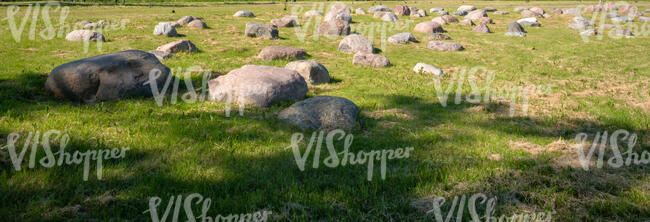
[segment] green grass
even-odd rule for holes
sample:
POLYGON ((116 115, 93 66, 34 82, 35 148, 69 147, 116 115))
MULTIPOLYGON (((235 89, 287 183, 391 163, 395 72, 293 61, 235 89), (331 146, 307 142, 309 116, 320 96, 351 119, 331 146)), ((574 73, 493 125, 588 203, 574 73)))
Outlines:
MULTIPOLYGON (((71 136, 68 150, 90 150, 130 146, 125 158, 105 162, 102 181, 91 172, 89 181, 82 181, 82 165, 17 170, 4 166, 0 170, 0 217, 15 221, 65 220, 148 221, 148 197, 161 196, 164 206, 172 195, 200 194, 213 200, 210 215, 248 213, 264 209, 273 211, 274 221, 434 221, 409 205, 413 200, 441 196, 450 201, 453 197, 481 192, 498 199, 495 215, 509 215, 556 210, 556 221, 643 221, 650 218, 649 165, 586 171, 555 166, 553 159, 563 154, 555 152, 535 156, 510 146, 510 142, 527 142, 544 146, 560 139, 572 141, 577 133, 586 132, 593 136, 597 132, 625 129, 639 134, 638 148, 648 150, 650 120, 648 35, 633 39, 603 39, 584 42, 577 32, 566 27, 572 17, 556 15, 541 21, 542 27, 528 27, 526 38, 504 37, 506 25, 520 17, 511 10, 517 5, 538 5, 546 8, 583 4, 579 2, 492 2, 478 1, 462 3, 510 11, 509 15, 493 15, 492 34, 473 33, 470 27, 453 24, 443 26, 454 40, 467 48, 459 52, 440 52, 427 49, 425 34, 412 32, 414 25, 433 18, 399 17, 402 21, 413 20, 408 29, 387 31, 386 37, 401 32, 411 31, 420 43, 381 46, 381 32, 375 32, 374 44, 392 62, 389 68, 371 68, 352 65, 352 55, 336 52, 340 39, 313 38, 313 22, 304 42, 300 42, 293 28, 280 28, 280 40, 244 38, 244 25, 249 21, 267 23, 292 11, 283 11, 283 5, 228 5, 213 3, 197 3, 174 7, 103 6, 71 7, 67 22, 129 19, 125 29, 104 31, 107 41, 99 52, 93 43, 86 53, 81 43, 67 42, 62 38, 30 40, 24 30, 21 42, 13 41, 6 16, 7 7, 1 7, 0 40, 0 144, 5 145, 8 133, 19 132, 23 139, 29 132, 58 129, 71 136), (200 53, 181 53, 161 62, 171 68, 186 68, 195 65, 216 73, 226 73, 247 64, 283 66, 289 61, 263 61, 255 57, 264 46, 283 45, 304 48, 314 60, 327 67, 334 81, 330 84, 311 86, 307 96, 328 95, 345 97, 356 103, 361 111, 359 124, 354 130, 353 152, 413 146, 416 151, 407 159, 389 161, 386 181, 380 179, 376 170, 372 182, 366 181, 366 165, 298 170, 289 146, 291 135, 299 130, 276 119, 276 113, 291 104, 279 104, 267 109, 246 109, 244 115, 226 117, 223 103, 176 103, 159 107, 153 99, 133 98, 87 105, 61 101, 46 93, 44 86, 48 73, 57 65, 92 56, 131 49, 149 50, 178 39, 189 39, 200 49, 200 53), (449 104, 443 108, 437 98, 432 76, 413 73, 412 68, 419 61, 444 69, 443 87, 449 86, 453 68, 483 66, 495 72, 494 88, 555 84, 550 94, 531 98, 528 116, 503 113, 508 105, 496 102, 449 104), (210 28, 203 30, 179 28, 184 37, 168 38, 151 35, 157 22, 176 20, 185 15, 201 16, 210 28), (230 16, 242 8, 255 12, 256 18, 237 18, 230 16), (490 159, 489 154, 500 154, 501 160, 490 159)), ((453 10, 461 4, 453 1, 431 3, 424 1, 408 4, 425 9, 438 6, 453 10)), ((368 24, 382 24, 370 15, 353 15, 353 30, 368 24)), ((348 2, 353 8, 368 8, 372 2, 348 2)), ((471 89, 466 83, 460 94, 469 95, 471 89)), ((638 3, 640 9, 650 8, 648 3, 638 3)), ((303 12, 311 9, 312 3, 305 3, 303 12)), ((36 31, 46 27, 40 19, 36 31)), ((398 2, 385 2, 391 8, 398 2)), ((45 156, 41 149, 37 157, 45 156)))

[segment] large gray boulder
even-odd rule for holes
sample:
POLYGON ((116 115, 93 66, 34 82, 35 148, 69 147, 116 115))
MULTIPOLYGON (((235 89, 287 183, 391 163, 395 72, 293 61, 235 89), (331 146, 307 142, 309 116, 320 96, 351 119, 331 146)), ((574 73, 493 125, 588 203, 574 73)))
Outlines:
POLYGON ((155 50, 160 51, 161 51, 169 53, 175 53, 183 51, 188 52, 197 52, 198 50, 194 44, 189 40, 178 40, 173 42, 160 46, 155 50))
POLYGON ((530 18, 525 18, 517 20, 517 24, 518 23, 523 26, 533 26, 540 27, 541 25, 537 19, 538 18, 532 17, 528 17, 530 18))
POLYGON ((314 84, 329 83, 330 81, 330 76, 328 70, 321 64, 315 61, 311 60, 301 60, 297 61, 294 61, 287 64, 284 68, 297 71, 308 83, 314 84))
POLYGON ((63 99, 91 103, 98 101, 117 100, 126 96, 151 96, 153 92, 150 85, 144 83, 154 83, 161 88, 164 83, 167 79, 170 73, 170 69, 166 66, 159 62, 157 58, 152 54, 137 50, 129 50, 115 53, 96 56, 75 61, 58 66, 52 70, 47 79, 45 86, 47 90, 56 96, 63 99), (153 73, 158 75, 149 75, 153 73))
POLYGON ((209 99, 218 102, 226 102, 232 105, 252 106, 263 108, 282 101, 297 101, 304 98, 308 90, 307 84, 302 76, 297 72, 293 70, 278 67, 254 65, 246 65, 240 68, 230 71, 228 74, 220 76, 209 81, 209 99))
POLYGON ((430 41, 427 46, 430 49, 440 51, 457 51, 462 50, 465 48, 463 46, 457 43, 440 41, 430 41))
POLYGON ((330 96, 317 96, 296 103, 285 109, 279 113, 278 118, 291 124, 297 126, 303 130, 324 130, 328 131, 337 129, 344 130, 352 129, 356 124, 359 111, 357 106, 351 101, 345 98, 330 96))
POLYGON ((269 46, 262 49, 258 56, 262 59, 268 61, 272 60, 285 59, 285 60, 300 59, 304 58, 308 54, 303 49, 285 46, 269 46))
POLYGON ((384 67, 390 65, 390 62, 388 58, 382 55, 376 54, 374 54, 370 52, 362 51, 358 51, 360 52, 355 53, 353 57, 353 64, 358 65, 369 66, 379 68, 384 67))
POLYGON ((253 22, 248 22, 245 27, 245 36, 250 37, 257 37, 269 39, 278 39, 279 37, 279 32, 277 28, 277 27, 269 25, 253 22))
POLYGON ((192 28, 198 29, 202 29, 207 28, 207 24, 202 21, 203 20, 197 19, 192 21, 187 24, 187 27, 192 28))
POLYGON ((342 39, 339 45, 338 50, 340 52, 351 54, 361 51, 370 52, 372 53, 374 48, 372 42, 363 36, 358 34, 354 34, 352 35, 347 36, 343 39, 342 39))
POLYGON ((254 17, 254 14, 252 12, 244 10, 240 10, 242 11, 238 11, 232 16, 239 17, 254 17))
POLYGON ((155 26, 153 34, 156 35, 161 35, 169 37, 179 36, 175 28, 168 22, 160 22, 162 23, 157 23, 159 24, 155 26))
POLYGON ((89 41, 104 42, 105 40, 104 36, 100 33, 95 31, 89 30, 75 30, 67 34, 65 39, 68 41, 89 41))
POLYGON ((416 42, 416 40, 414 36, 411 33, 407 32, 402 32, 404 33, 399 33, 391 36, 388 38, 388 42, 399 44, 405 44, 411 42, 416 42))

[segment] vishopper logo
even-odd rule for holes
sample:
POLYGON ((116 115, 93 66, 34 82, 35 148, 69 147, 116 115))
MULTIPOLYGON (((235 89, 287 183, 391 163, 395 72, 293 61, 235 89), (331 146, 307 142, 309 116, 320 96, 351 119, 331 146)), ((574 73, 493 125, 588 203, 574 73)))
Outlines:
POLYGON ((181 210, 181 206, 188 221, 194 222, 198 221, 203 222, 218 222, 222 221, 243 222, 253 222, 251 221, 260 222, 267 221, 272 212, 264 210, 251 213, 237 214, 230 214, 226 216, 220 215, 216 215, 212 217, 208 215, 212 202, 210 198, 205 198, 200 194, 195 193, 188 195, 184 198, 180 195, 170 197, 162 215, 158 214, 158 207, 162 203, 162 199, 159 197, 150 197, 148 203, 149 209, 144 211, 143 213, 149 213, 151 217, 152 222, 160 222, 171 221, 175 222, 179 221, 181 210), (199 216, 196 216, 193 211, 193 205, 200 205, 201 209, 199 216), (168 221, 172 207, 174 208, 172 216, 168 221))
POLYGON ((29 133, 24 142, 22 150, 18 153, 16 147, 21 134, 15 133, 9 134, 7 138, 7 145, 0 147, 8 150, 13 166, 16 171, 21 171, 26 152, 31 148, 28 166, 31 170, 36 167, 36 162, 46 168, 51 168, 55 166, 70 165, 80 165, 83 161, 83 180, 88 181, 91 160, 96 161, 96 171, 98 180, 102 180, 103 160, 125 158, 126 153, 130 148, 126 147, 121 149, 115 148, 111 150, 109 149, 88 150, 84 152, 76 151, 72 153, 66 152, 65 149, 69 140, 69 136, 57 130, 50 130, 42 134, 38 131, 29 133), (43 157, 37 162, 36 157, 39 144, 41 145, 45 153, 45 157, 43 157), (59 152, 52 152, 51 142, 58 142, 59 148, 59 152))
POLYGON ((463 101, 474 104, 487 103, 496 100, 510 100, 510 106, 509 115, 513 117, 516 113, 516 106, 517 102, 521 101, 521 112, 525 117, 528 113, 528 109, 529 97, 534 94, 544 95, 550 93, 555 84, 541 85, 531 85, 511 87, 493 88, 492 84, 495 78, 494 71, 488 70, 486 67, 480 66, 470 68, 466 67, 460 67, 450 74, 443 77, 452 76, 445 89, 443 87, 442 80, 443 76, 435 76, 433 82, 436 94, 442 106, 446 107, 450 98, 449 96, 455 88, 455 95, 453 103, 457 105, 461 104, 463 101), (465 82, 469 85, 471 92, 465 96, 462 96, 465 82), (483 86, 479 86, 479 79, 482 80, 483 86))
POLYGON ((387 160, 410 158, 410 152, 415 149, 412 147, 398 148, 396 149, 372 150, 368 152, 360 151, 355 154, 349 151, 353 141, 354 136, 351 134, 347 134, 342 130, 338 129, 328 132, 326 138, 324 131, 313 132, 305 151, 301 155, 300 146, 305 136, 301 133, 294 133, 291 138, 291 144, 288 148, 292 149, 297 166, 302 171, 304 172, 307 159, 314 147, 312 168, 317 169, 321 161, 320 156, 324 138, 327 151, 330 155, 323 160, 323 164, 327 167, 334 168, 341 166, 367 164, 367 180, 372 181, 374 171, 375 161, 379 161, 381 177, 382 181, 386 178, 387 164, 387 160), (343 151, 337 152, 334 145, 335 140, 344 141, 343 151))
MULTIPOLYGON (((45 28, 38 32, 38 36, 43 40, 51 40, 55 38, 64 38, 67 34, 73 30, 80 30, 84 29, 83 24, 76 24, 71 26, 66 20, 70 12, 70 8, 67 6, 62 7, 59 2, 49 2, 41 6, 41 3, 30 4, 24 7, 13 5, 7 7, 7 17, 3 19, 8 21, 9 26, 13 39, 17 42, 21 42, 27 24, 30 24, 28 32, 28 39, 32 41, 37 40, 37 26, 38 26, 41 19, 45 28), (53 18, 52 13, 58 13, 58 27, 54 27, 57 23, 53 18), (23 15, 22 20, 18 23, 16 16, 22 11, 23 15)), ((124 30, 126 23, 130 22, 129 18, 118 21, 106 22, 107 24, 96 26, 91 29, 92 31, 105 32, 109 30, 124 30)), ((85 54, 89 51, 89 40, 85 40, 83 45, 85 54)), ((102 52, 102 41, 97 41, 97 50, 102 52)))
POLYGON ((589 136, 585 133, 580 133, 576 135, 574 148, 578 155, 581 164, 584 170, 588 171, 593 166, 591 164, 595 154, 597 155, 595 162, 595 168, 599 169, 604 167, 604 159, 606 155, 606 148, 608 144, 611 149, 611 157, 605 162, 612 168, 619 168, 625 166, 648 164, 650 163, 650 153, 646 149, 640 153, 634 152, 634 148, 637 141, 637 134, 628 132, 627 130, 620 129, 615 131, 609 136, 607 131, 602 132, 597 132, 589 149, 585 150, 586 146, 586 142, 589 136), (619 142, 624 142, 627 146, 627 151, 622 154, 619 148, 619 142), (596 150, 599 152, 596 154, 596 150))
POLYGON ((162 85, 157 81, 162 74, 162 70, 156 69, 152 69, 149 74, 149 80, 143 85, 150 85, 154 99, 159 107, 164 106, 166 101, 170 104, 175 104, 178 102, 191 103, 204 102, 211 100, 218 102, 225 102, 226 107, 225 114, 229 118, 233 104, 237 104, 240 117, 244 115, 244 110, 247 104, 243 98, 261 96, 268 93, 272 87, 270 83, 248 85, 239 87, 232 90, 226 90, 221 88, 217 88, 210 90, 209 85, 210 80, 217 75, 209 71, 204 69, 199 66, 192 66, 186 69, 179 67, 172 69, 162 85), (193 73, 199 73, 201 76, 201 81, 199 85, 195 85, 192 79, 193 73), (181 81, 185 84, 185 91, 179 89, 181 81), (176 73, 182 77, 176 77, 173 73, 176 73))
POLYGON ((595 31, 594 36, 587 34, 582 34, 587 30, 581 30, 580 36, 585 43, 589 42, 593 36, 595 40, 601 40, 606 36, 612 39, 643 37, 650 35, 650 29, 648 26, 648 22, 642 21, 633 22, 640 14, 639 9, 633 5, 623 1, 620 1, 613 4, 600 5, 595 5, 595 8, 600 10, 593 10, 594 7, 579 6, 578 8, 582 11, 582 14, 593 11, 590 22, 599 26, 595 31), (617 9, 619 8, 624 8, 627 14, 619 15, 617 11, 609 11, 605 9, 617 9), (609 19, 614 27, 615 28, 606 29, 608 22, 609 19), (629 35, 623 31, 624 30, 629 31, 629 35))
MULTIPOLYGON (((386 50, 388 39, 388 33, 406 32, 411 29, 413 20, 402 20, 395 22, 380 21, 374 22, 361 22, 350 24, 350 33, 345 34, 359 34, 365 37, 371 41, 373 41, 378 38, 380 42, 380 50, 386 50)), ((311 32, 312 40, 318 40, 320 36, 324 36, 329 39, 338 39, 339 35, 321 35, 318 31, 319 27, 322 23, 323 16, 319 15, 305 17, 305 22, 293 28, 296 35, 299 41, 304 43, 308 34, 311 32)), ((304 10, 307 8, 302 5, 294 5, 291 11, 292 15, 301 16, 307 11, 316 11, 325 14, 325 3, 314 3, 309 10, 304 10)))
POLYGON ((493 215, 497 202, 497 197, 488 198, 488 196, 482 193, 477 193, 467 197, 467 195, 455 196, 451 202, 446 217, 443 214, 443 208, 447 200, 443 197, 437 197, 432 202, 432 209, 426 212, 428 214, 433 214, 436 222, 465 221, 473 221, 477 222, 481 221, 490 222, 497 222, 510 221, 514 222, 537 221, 552 221, 554 211, 538 212, 518 214, 515 214, 511 216, 502 215, 498 217, 493 215), (464 218, 465 208, 469 214, 470 219, 464 218), (485 209, 482 214, 478 209, 479 207, 485 209), (451 219, 455 216, 455 220, 451 219))

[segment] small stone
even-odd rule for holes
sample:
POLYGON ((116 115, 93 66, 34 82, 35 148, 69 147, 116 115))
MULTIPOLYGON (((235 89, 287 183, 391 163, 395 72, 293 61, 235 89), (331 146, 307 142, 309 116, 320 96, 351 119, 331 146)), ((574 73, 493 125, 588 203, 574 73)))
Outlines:
POLYGON ((183 51, 190 52, 197 52, 198 50, 194 44, 189 40, 179 40, 172 42, 159 47, 155 50, 160 51, 161 51, 169 53, 175 53, 183 51))
POLYGON ((194 20, 187 24, 187 27, 192 28, 198 29, 202 29, 207 28, 207 25, 201 20, 194 20))
POLYGON ((416 73, 421 73, 432 74, 438 76, 440 76, 444 74, 444 72, 440 69, 428 64, 424 63, 417 63, 413 69, 416 73))
POLYGON ((429 49, 441 51, 457 51, 465 49, 463 47, 463 46, 457 43, 450 42, 436 41, 430 41, 427 46, 429 49))
POLYGON ((249 22, 246 24, 245 31, 245 36, 250 37, 259 37, 269 39, 278 39, 279 37, 278 31, 277 27, 269 25, 253 22, 249 22))
POLYGON ((447 32, 442 28, 441 24, 434 22, 421 22, 423 23, 419 23, 414 27, 414 31, 424 33, 442 33, 447 32))
POLYGON ((65 39, 68 41, 87 41, 104 42, 105 40, 104 36, 100 33, 95 31, 89 30, 75 30, 67 34, 65 39))
POLYGON ((399 44, 405 44, 411 42, 416 42, 416 40, 414 36, 410 33, 406 32, 402 33, 399 33, 389 37, 388 40, 389 42, 399 44))
POLYGON ((290 16, 288 16, 278 19, 272 19, 270 23, 271 25, 279 27, 291 27, 298 26, 298 25, 294 18, 290 16))
POLYGON ((242 11, 238 11, 232 16, 239 17, 254 17, 254 14, 252 12, 244 10, 240 10, 242 11))
POLYGON ((361 65, 374 67, 379 68, 384 67, 390 65, 390 62, 388 58, 382 55, 370 53, 371 52, 362 51, 358 51, 360 52, 355 53, 353 57, 353 64, 357 65, 361 65))
POLYGON ((258 56, 260 59, 268 61, 282 59, 288 60, 295 59, 300 59, 304 58, 307 54, 305 50, 298 48, 291 47, 285 46, 268 46, 261 50, 258 56))
POLYGON ((437 40, 451 40, 451 37, 444 34, 438 33, 435 33, 425 36, 426 39, 437 40))

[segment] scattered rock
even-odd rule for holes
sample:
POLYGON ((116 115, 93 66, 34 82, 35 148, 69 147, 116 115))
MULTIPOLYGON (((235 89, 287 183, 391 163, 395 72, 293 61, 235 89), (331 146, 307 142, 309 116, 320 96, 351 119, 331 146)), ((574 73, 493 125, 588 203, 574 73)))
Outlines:
POLYGON ((454 15, 461 16, 465 16, 469 13, 466 11, 456 11, 452 13, 454 15))
POLYGON ((424 33, 442 33, 447 32, 442 28, 441 24, 434 22, 421 22, 423 23, 419 23, 414 27, 414 31, 424 33))
POLYGON ((388 12, 390 13, 386 13, 381 17, 383 21, 395 22, 399 20, 398 19, 396 15, 392 13, 388 12))
POLYGON ((523 27, 517 22, 512 22, 507 26, 507 30, 508 32, 519 33, 525 33, 525 31, 523 27))
POLYGON ((561 9, 554 8, 550 9, 550 13, 551 12, 555 14, 563 14, 563 13, 562 9, 561 9))
POLYGON ((611 18, 611 21, 614 23, 622 23, 633 22, 633 19, 629 17, 625 16, 620 16, 622 17, 617 17, 611 18))
POLYGON ((626 29, 615 29, 614 31, 613 29, 613 34, 619 36, 623 36, 627 38, 634 38, 633 34, 630 30, 626 29))
POLYGON ((307 83, 299 73, 293 70, 278 67, 254 65, 246 65, 240 68, 231 71, 227 74, 208 81, 209 88, 210 100, 218 102, 227 102, 234 105, 237 104, 242 106, 268 107, 278 102, 285 101, 297 101, 304 98, 308 89, 307 83))
POLYGON ((321 64, 315 61, 311 60, 301 60, 297 61, 294 61, 287 64, 284 68, 297 71, 308 83, 314 84, 329 83, 330 81, 330 76, 328 70, 321 64))
POLYGON ((570 23, 568 26, 573 29, 580 30, 585 30, 594 25, 594 23, 590 20, 586 18, 582 17, 574 17, 573 19, 573 23, 570 23))
POLYGON ((322 12, 315 10, 311 10, 306 12, 305 12, 303 16, 303 17, 307 17, 322 16, 323 14, 322 12))
POLYGON ((374 12, 373 17, 375 18, 377 18, 381 19, 386 13, 390 13, 392 12, 379 11, 378 12, 374 12))
POLYGON ((427 46, 429 49, 441 51, 457 51, 465 49, 463 47, 463 46, 457 43, 450 42, 436 41, 430 41, 427 46))
POLYGON ((507 32, 506 31, 505 36, 512 36, 521 37, 525 37, 526 34, 522 32, 507 32))
POLYGON ((102 25, 97 23, 91 23, 84 25, 83 28, 86 29, 95 29, 102 28, 102 25))
POLYGON ((550 18, 553 16, 549 14, 543 14, 542 17, 545 18, 550 18))
POLYGON ((297 126, 303 130, 322 130, 329 131, 338 129, 343 130, 351 130, 356 124, 359 111, 357 106, 351 101, 345 98, 330 96, 317 96, 296 103, 278 113, 278 118, 289 123, 297 126))
POLYGON ((528 10, 528 7, 515 7, 513 11, 516 12, 520 12, 524 10, 528 10))
POLYGON ((351 54, 358 53, 356 52, 363 51, 372 53, 374 48, 372 42, 363 36, 358 34, 354 34, 348 36, 341 40, 340 45, 339 43, 338 51, 341 52, 351 54))
POLYGON ((488 26, 484 23, 482 23, 478 25, 471 31, 476 32, 487 33, 491 33, 491 31, 488 26))
POLYGON ((600 24, 599 27, 603 29, 612 29, 616 28, 616 26, 611 24, 600 24))
POLYGON ((298 25, 294 18, 290 16, 285 16, 285 17, 278 19, 272 19, 270 23, 271 25, 279 27, 291 27, 298 26, 298 25))
POLYGON ((540 27, 541 25, 536 18, 532 17, 528 18, 526 18, 517 20, 517 24, 518 23, 523 26, 535 26, 540 27))
POLYGON ((393 11, 389 8, 383 5, 377 5, 370 7, 368 10, 368 12, 373 13, 382 11, 385 12, 389 12, 393 11))
POLYGON ((322 35, 335 36, 341 36, 348 35, 350 32, 350 27, 348 22, 341 20, 336 20, 332 21, 328 21, 321 23, 321 24, 318 28, 318 33, 322 35))
POLYGON ((494 12, 498 10, 494 7, 491 7, 489 6, 482 9, 485 10, 487 12, 494 12))
POLYGON ((397 5, 394 10, 394 13, 397 15, 402 16, 406 16, 410 15, 410 8, 408 6, 404 5, 397 5))
POLYGON ((459 11, 466 11, 468 12, 473 11, 477 9, 475 6, 469 5, 462 5, 456 10, 459 11))
POLYGON ((446 22, 447 23, 458 23, 459 21, 456 17, 449 15, 443 15, 442 17, 446 22))
POLYGON ((260 58, 267 61, 274 60, 282 59, 289 60, 296 59, 300 59, 304 58, 307 54, 303 49, 285 46, 268 46, 261 50, 258 56, 260 58))
POLYGON ((592 36, 597 35, 598 32, 594 29, 588 29, 579 33, 581 34, 579 35, 586 36, 592 36))
POLYGON ((413 69, 416 73, 423 73, 432 74, 438 76, 440 76, 444 74, 444 72, 440 69, 428 64, 424 63, 417 63, 413 69))
POLYGON ((205 24, 202 20, 194 20, 187 24, 187 27, 198 29, 202 29, 207 28, 206 22, 205 24))
POLYGON ((201 20, 201 18, 194 16, 185 16, 181 18, 176 22, 179 23, 181 25, 186 25, 190 23, 191 21, 196 20, 201 20))
POLYGON ((351 7, 346 4, 341 2, 337 2, 332 5, 331 4, 330 11, 334 11, 343 13, 347 14, 351 14, 351 7))
POLYGON ((447 23, 447 22, 444 18, 440 17, 436 17, 431 20, 431 21, 442 25, 446 25, 447 23))
POLYGON ((154 55, 149 53, 137 50, 129 50, 115 53, 96 56, 75 61, 58 66, 52 70, 45 84, 46 89, 57 97, 68 100, 90 103, 97 101, 117 100, 127 96, 152 96, 152 91, 150 85, 144 85, 148 82, 155 83, 159 86, 162 86, 170 73, 170 69, 158 61, 154 55), (149 73, 158 69, 160 74, 151 80, 149 73))
POLYGON ((541 19, 542 15, 543 14, 539 14, 535 12, 528 10, 524 10, 520 12, 520 16, 523 18, 532 17, 540 17, 541 19))
POLYGON ((194 44, 189 40, 178 40, 161 46, 156 49, 157 51, 161 51, 169 53, 175 53, 183 51, 190 52, 197 52, 198 50, 194 44))
POLYGON ((352 22, 351 16, 349 12, 345 11, 331 11, 327 13, 324 18, 324 21, 328 22, 329 21, 340 20, 345 21, 349 23, 352 22))
POLYGON ((638 20, 646 23, 650 22, 650 17, 643 16, 639 16, 641 17, 638 17, 638 20))
POLYGON ((494 24, 493 20, 491 18, 487 17, 483 17, 479 19, 479 23, 486 24, 494 24))
POLYGON ((581 16, 581 12, 580 9, 576 8, 565 8, 567 9, 562 9, 562 14, 565 14, 575 16, 581 16))
POLYGON ((438 13, 437 11, 438 15, 449 15, 449 12, 447 11, 438 11, 438 13))
POLYGON ((361 8, 357 8, 355 11, 356 14, 360 15, 364 15, 367 13, 361 8))
POLYGON ((155 50, 151 50, 147 52, 150 53, 154 55, 154 56, 160 60, 164 60, 170 58, 173 54, 166 52, 155 50))
POLYGON ((465 16, 466 19, 477 20, 483 17, 487 17, 487 13, 484 10, 480 9, 482 10, 477 10, 473 11, 465 16))
POLYGON ((411 42, 416 42, 416 40, 414 36, 411 33, 407 32, 402 32, 404 33, 399 33, 389 37, 388 40, 389 42, 399 44, 405 44, 411 42))
POLYGON ((451 40, 451 37, 440 33, 432 33, 434 34, 430 34, 424 37, 427 39, 436 40, 451 40))
POLYGON ((87 20, 83 20, 81 21, 80 21, 74 24, 76 25, 74 26, 83 27, 88 24, 92 23, 91 21, 87 20))
POLYGON ((253 13, 249 11, 243 10, 239 11, 238 11, 232 16, 239 17, 255 17, 253 13))
POLYGON ((538 7, 532 7, 534 8, 530 8, 529 10, 536 13, 541 15, 545 14, 545 12, 542 8, 538 7))
POLYGON ((269 25, 253 22, 249 22, 246 24, 245 31, 245 36, 250 37, 259 37, 269 39, 278 39, 279 37, 278 31, 277 27, 269 25))
POLYGON ((605 18, 611 18, 620 17, 617 13, 613 12, 609 13, 607 13, 605 14, 605 18))
POLYGON ((474 26, 476 24, 470 19, 464 19, 460 21, 459 24, 466 25, 474 26))
POLYGON ((353 64, 357 65, 361 65, 374 67, 379 68, 384 67, 390 65, 390 62, 388 58, 382 55, 370 53, 371 52, 362 51, 358 51, 360 52, 355 53, 353 57, 353 64))
POLYGON ((510 13, 506 11, 505 11, 495 11, 494 14, 497 15, 506 15, 510 13))
POLYGON ((431 13, 443 11, 445 11, 445 9, 443 8, 432 8, 428 11, 431 13))
POLYGON ((87 41, 104 42, 105 40, 104 36, 100 33, 95 31, 89 30, 75 30, 67 34, 65 39, 68 41, 87 41))

